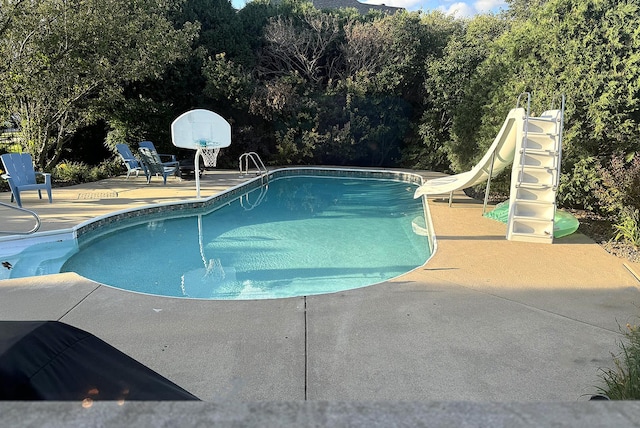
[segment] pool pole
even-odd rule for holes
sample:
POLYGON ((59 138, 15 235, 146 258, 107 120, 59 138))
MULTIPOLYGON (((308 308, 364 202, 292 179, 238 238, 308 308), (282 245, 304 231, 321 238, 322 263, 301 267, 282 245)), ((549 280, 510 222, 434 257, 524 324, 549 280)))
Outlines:
POLYGON ((200 179, 199 162, 202 151, 203 150, 199 147, 196 151, 194 163, 195 172, 196 188, 197 197, 199 200, 200 196, 200 179))

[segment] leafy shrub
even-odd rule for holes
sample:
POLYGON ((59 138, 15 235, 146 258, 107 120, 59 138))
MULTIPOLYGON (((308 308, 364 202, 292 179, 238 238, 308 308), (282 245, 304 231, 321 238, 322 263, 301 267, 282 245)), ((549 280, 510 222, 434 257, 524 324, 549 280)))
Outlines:
POLYGON ((55 166, 52 172, 52 177, 55 182, 67 184, 76 184, 95 181, 114 176, 120 174, 122 167, 119 161, 113 160, 107 160, 96 166, 89 166, 81 162, 72 162, 64 161, 55 166))
POLYGON ((620 240, 638 246, 640 245, 640 217, 639 213, 640 203, 640 153, 634 153, 628 156, 615 155, 611 158, 608 168, 598 167, 598 172, 601 178, 594 188, 594 194, 598 201, 601 211, 613 217, 614 227, 617 232, 615 239, 620 240))
POLYGON ((276 133, 277 151, 275 158, 276 163, 281 164, 304 164, 309 162, 313 155, 314 143, 313 139, 309 137, 307 132, 298 130, 293 127, 285 131, 276 133))
POLYGON ((108 159, 103 161, 97 166, 91 168, 90 177, 92 181, 95 181, 119 175, 123 171, 124 167, 121 161, 117 159, 108 159))
POLYGON ((11 153, 22 153, 22 147, 20 144, 14 143, 4 143, 0 145, 0 154, 11 153))
POLYGON ((595 157, 586 157, 577 162, 574 166, 571 174, 562 174, 558 191, 558 200, 560 205, 564 207, 591 210, 598 210, 598 199, 594 194, 595 188, 601 180, 599 169, 600 165, 598 161, 595 157))
POLYGON ((626 207, 634 209, 640 208, 640 152, 634 153, 625 157, 619 154, 612 156, 608 168, 598 166, 598 171, 601 179, 595 187, 595 195, 598 199, 601 209, 617 217, 621 216, 626 207))
POLYGON ((614 228, 617 232, 615 239, 617 241, 622 240, 637 247, 640 247, 640 210, 626 207, 621 212, 618 222, 614 224, 614 228))
POLYGON ((86 182, 88 181, 90 167, 82 162, 72 162, 64 161, 57 164, 52 171, 52 178, 54 181, 72 184, 76 184, 86 182))
POLYGON ((640 399, 640 330, 638 326, 632 326, 627 324, 625 332, 623 330, 624 338, 619 342, 620 354, 612 354, 615 369, 601 369, 601 376, 606 386, 598 387, 598 392, 613 400, 635 400, 640 399))

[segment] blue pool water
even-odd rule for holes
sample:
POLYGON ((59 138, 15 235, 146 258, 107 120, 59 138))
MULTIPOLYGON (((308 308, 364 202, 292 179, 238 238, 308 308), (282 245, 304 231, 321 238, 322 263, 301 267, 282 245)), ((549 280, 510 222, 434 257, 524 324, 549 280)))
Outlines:
POLYGON ((393 278, 424 264, 430 253, 427 238, 414 232, 414 223, 424 228, 425 220, 422 202, 412 198, 416 186, 396 181, 313 177, 288 177, 271 181, 266 192, 258 189, 208 214, 155 220, 105 234, 80 245, 79 251, 68 259, 62 267, 61 272, 73 272, 102 283, 127 290, 166 296, 213 299, 263 299, 328 293, 366 286, 393 278))
POLYGON ((361 287, 390 279, 423 265, 431 254, 427 238, 415 233, 416 225, 425 228, 425 217, 421 201, 413 199, 414 185, 398 181, 316 177, 287 177, 273 180, 267 190, 257 189, 212 212, 172 218, 157 219, 99 235, 80 242, 78 250, 65 261, 60 272, 74 272, 98 282, 127 290, 163 296, 214 299, 258 299, 320 294, 361 287))

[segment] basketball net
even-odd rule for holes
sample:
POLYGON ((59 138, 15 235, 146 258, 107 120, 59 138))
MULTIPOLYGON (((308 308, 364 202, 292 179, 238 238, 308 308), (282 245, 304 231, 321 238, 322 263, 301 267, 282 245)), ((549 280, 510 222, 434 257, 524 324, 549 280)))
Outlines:
POLYGON ((201 154, 204 161, 204 166, 207 167, 216 167, 217 163, 217 159, 220 149, 221 148, 207 149, 203 149, 205 148, 201 149, 201 154))

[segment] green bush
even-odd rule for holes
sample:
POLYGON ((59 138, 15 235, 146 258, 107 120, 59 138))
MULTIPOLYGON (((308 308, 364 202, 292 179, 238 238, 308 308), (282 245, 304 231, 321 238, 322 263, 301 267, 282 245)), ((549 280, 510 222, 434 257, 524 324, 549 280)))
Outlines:
POLYGON ((636 247, 640 247, 640 210, 626 207, 621 212, 619 219, 614 225, 616 232, 615 240, 619 241, 621 240, 636 247))
POLYGON ((595 157, 588 157, 582 159, 575 164, 571 174, 562 174, 558 191, 558 201, 561 206, 569 208, 574 208, 598 211, 599 202, 594 193, 596 187, 601 180, 599 169, 600 165, 598 161, 595 157))
POLYGON ((635 400, 640 399, 640 330, 638 326, 632 326, 627 324, 623 340, 619 341, 620 353, 612 355, 615 368, 611 369, 601 369, 602 373, 601 376, 605 385, 602 387, 597 388, 599 393, 613 400, 635 400))
POLYGON ((600 178, 594 189, 594 194, 597 199, 601 211, 611 216, 614 223, 614 227, 617 232, 615 238, 636 246, 640 246, 640 217, 639 213, 640 203, 640 153, 633 153, 627 156, 613 155, 607 167, 598 166, 598 173, 600 178))
POLYGON ((71 184, 76 184, 89 181, 89 173, 90 167, 82 162, 74 162, 64 161, 57 164, 52 171, 52 179, 56 182, 71 184))
POLYGON ((121 171, 122 167, 119 161, 113 160, 106 160, 97 166, 89 166, 81 162, 75 162, 63 161, 56 165, 52 171, 52 179, 59 184, 77 184, 96 181, 118 175, 121 171))
POLYGON ((607 167, 598 166, 598 172, 601 178, 595 187, 595 195, 599 202, 600 206, 604 211, 612 214, 619 218, 626 207, 634 209, 640 208, 640 152, 624 156, 620 154, 612 156, 607 167))

